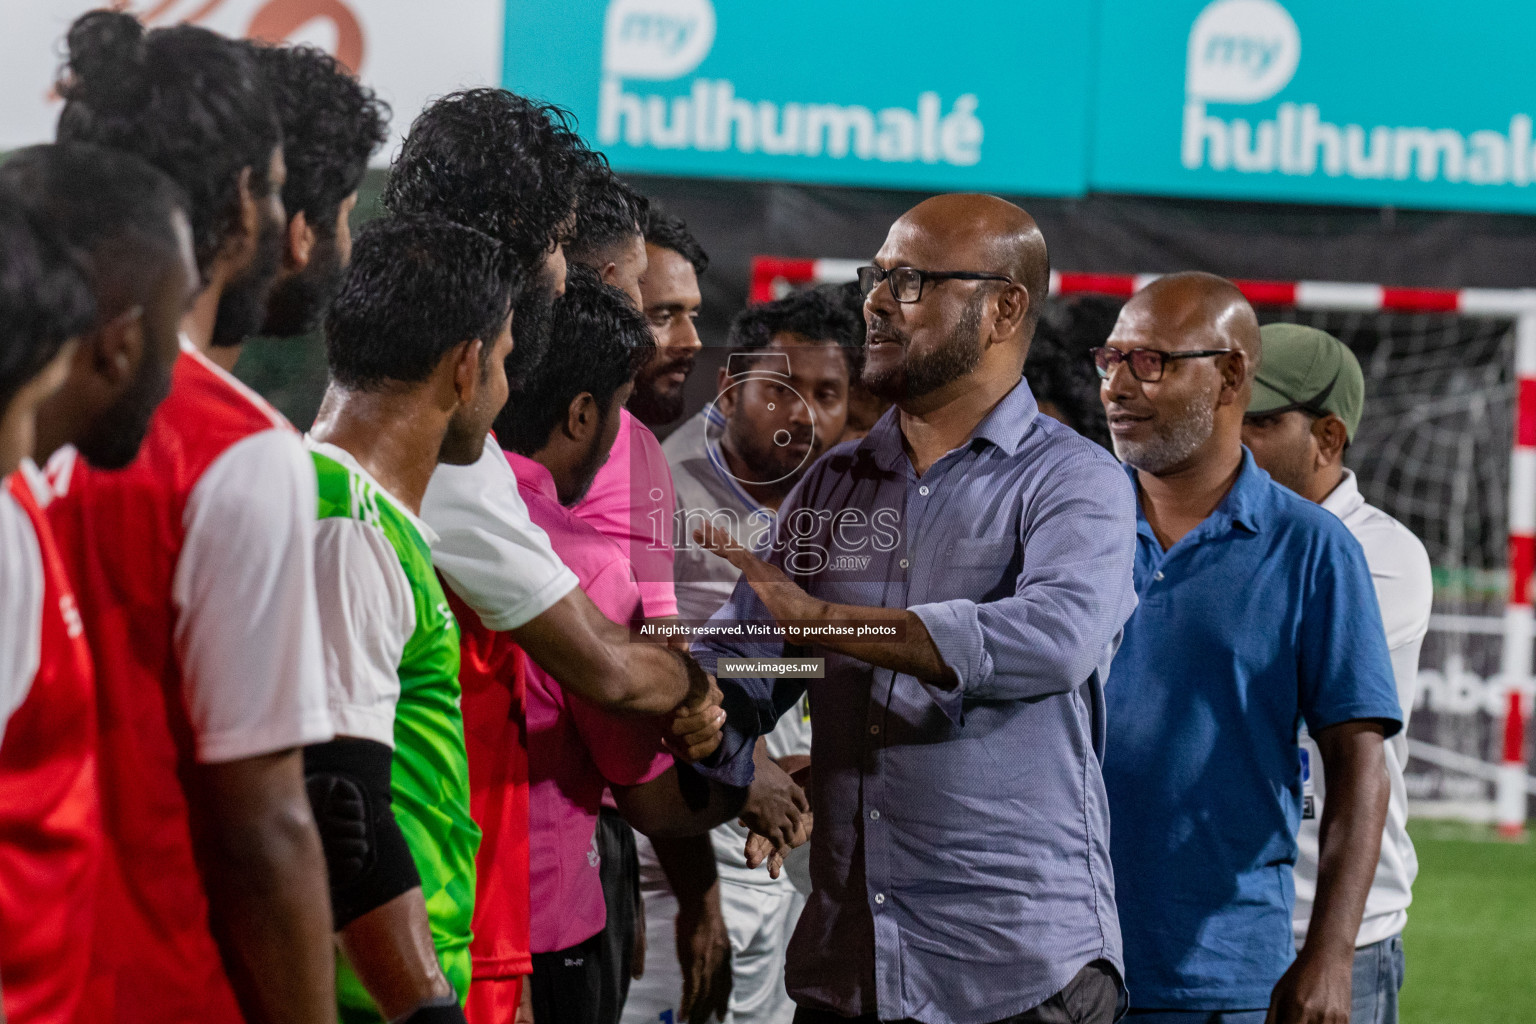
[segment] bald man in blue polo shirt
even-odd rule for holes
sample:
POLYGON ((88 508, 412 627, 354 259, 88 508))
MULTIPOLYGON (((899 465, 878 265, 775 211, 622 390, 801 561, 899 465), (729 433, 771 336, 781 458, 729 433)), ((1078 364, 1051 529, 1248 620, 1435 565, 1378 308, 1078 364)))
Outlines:
POLYGON ((1361 548, 1336 517, 1271 480, 1241 444, 1241 429, 1260 355, 1259 325, 1251 308, 1231 282, 1204 273, 1164 276, 1127 302, 1105 347, 1094 351, 1115 449, 1137 489, 1136 610, 1129 620, 1106 687, 1109 737, 1103 771, 1112 815, 1111 852, 1135 1024, 1342 1024, 1349 1019, 1354 941, 1375 869, 1389 794, 1382 741, 1400 729, 1401 714, 1373 584, 1361 548), (1295 954, 1290 926, 1302 791, 1298 731, 1304 721, 1320 749, 1331 788, 1323 816, 1316 902, 1307 943, 1295 954))

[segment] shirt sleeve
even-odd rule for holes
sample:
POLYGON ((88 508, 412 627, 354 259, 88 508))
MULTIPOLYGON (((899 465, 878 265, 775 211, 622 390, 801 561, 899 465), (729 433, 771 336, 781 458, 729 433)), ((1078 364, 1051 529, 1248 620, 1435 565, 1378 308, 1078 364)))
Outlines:
POLYGON ((1021 518, 1022 561, 1013 594, 991 602, 957 599, 918 605, 909 609, 922 621, 946 665, 956 673, 960 684, 954 688, 926 685, 934 700, 951 720, 960 721, 964 699, 1022 700, 1071 691, 1107 665, 1117 636, 1134 607, 1135 498, 1125 471, 1105 458, 1093 455, 1063 463, 1021 518))
MULTIPOLYGON (((575 725, 601 774, 611 785, 632 786, 651 781, 672 766, 673 758, 663 750, 661 727, 657 719, 616 715, 603 710, 580 696, 566 691, 567 705, 575 725)), ((632 570, 626 559, 616 557, 609 565, 592 577, 584 589, 600 611, 613 622, 628 623, 639 611, 632 570)))
MULTIPOLYGON (((771 680, 767 678, 716 678, 722 694, 721 706, 727 714, 720 747, 709 757, 692 766, 697 772, 722 784, 740 787, 749 786, 754 776, 752 751, 757 737, 771 732, 782 713, 795 705, 806 690, 802 680, 771 680)), ((774 658, 783 655, 783 641, 714 634, 694 642, 689 650, 706 673, 717 676, 720 658, 774 658)), ((711 617, 710 622, 771 622, 775 621, 745 578, 738 579, 728 602, 711 617)), ((803 495, 820 481, 815 467, 789 493, 780 509, 776 529, 784 527, 794 511, 802 505, 803 495)), ((764 555, 765 560, 782 568, 782 559, 788 545, 774 543, 764 555)))
POLYGON ((1404 526, 1393 522, 1368 538, 1357 534, 1364 548, 1381 611, 1405 732, 1417 697, 1419 657, 1428 628, 1433 602, 1433 585, 1431 565, 1423 544, 1404 526))
POLYGON ((1309 570, 1309 586, 1302 598, 1299 656, 1301 712, 1313 737, 1328 727, 1350 721, 1374 719, 1387 723, 1386 736, 1399 732, 1403 718, 1375 589, 1361 546, 1330 513, 1309 570))
POLYGON ((296 434, 276 429, 254 434, 229 448, 206 470, 191 493, 183 516, 185 538, 173 577, 174 637, 199 762, 227 762, 328 740, 333 735, 327 711, 314 573, 314 547, 317 495, 313 465, 296 434))
POLYGON ((395 709, 400 695, 399 668, 406 643, 416 627, 415 605, 410 585, 392 545, 375 526, 349 518, 328 518, 318 522, 316 544, 316 587, 319 606, 329 710, 336 735, 371 740, 393 748, 395 709))
POLYGON ((457 595, 479 616, 487 630, 502 631, 519 628, 549 609, 579 584, 576 576, 556 555, 544 531, 532 522, 518 490, 516 477, 494 438, 488 437, 480 459, 468 466, 439 465, 432 475, 422 503, 422 518, 440 537, 432 550, 434 565, 457 595))
POLYGON ((42 612, 45 588, 40 548, 32 525, 26 513, 0 480, 0 737, 9 718, 25 700, 40 665, 42 612))
POLYGON ((635 442, 630 449, 638 464, 632 469, 635 490, 630 515, 634 564, 645 616, 649 618, 676 616, 679 610, 675 590, 675 553, 673 532, 676 503, 674 483, 669 465, 654 433, 635 420, 635 442), (656 523, 664 524, 657 530, 656 523))
POLYGON ((576 515, 620 546, 633 567, 640 591, 645 618, 676 616, 678 609, 674 585, 675 551, 673 544, 675 501, 674 485, 669 464, 655 435, 628 411, 623 409, 621 432, 607 462, 600 468, 586 496, 574 508, 576 515))

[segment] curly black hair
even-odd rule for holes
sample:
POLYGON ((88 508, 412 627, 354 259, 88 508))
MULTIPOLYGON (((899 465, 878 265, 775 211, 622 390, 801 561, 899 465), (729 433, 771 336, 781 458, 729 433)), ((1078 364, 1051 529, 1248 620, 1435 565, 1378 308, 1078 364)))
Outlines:
POLYGON ((397 215, 426 214, 444 217, 480 230, 503 243, 507 256, 534 270, 560 242, 574 210, 578 188, 588 165, 587 146, 577 133, 569 111, 496 88, 476 88, 455 92, 428 105, 414 121, 394 161, 382 199, 385 209, 397 215))
POLYGON ((601 411, 607 409, 615 394, 654 354, 655 342, 646 320, 622 291, 603 283, 596 271, 575 263, 569 268, 566 291, 552 308, 552 348, 519 400, 507 403, 495 422, 496 435, 513 450, 528 456, 544 448, 558 424, 564 421, 571 402, 582 392, 591 393, 601 411))
POLYGON ((0 413, 9 405, 20 389, 40 373, 58 354, 66 341, 89 330, 95 315, 95 301, 86 266, 51 224, 27 214, 20 199, 7 189, 0 189, 0 325, 0 413))
POLYGON ((388 218, 372 222, 360 232, 349 266, 325 317, 326 349, 331 378, 343 387, 361 391, 378 390, 396 383, 417 383, 429 377, 447 352, 466 340, 483 340, 482 362, 487 356, 521 289, 521 271, 506 258, 499 243, 479 231, 438 217, 388 218))
POLYGON ((345 197, 357 191, 364 177, 370 157, 389 139, 390 108, 332 56, 313 46, 278 46, 248 42, 274 98, 282 130, 287 176, 281 195, 290 218, 301 211, 316 231, 329 230, 345 197))
POLYGON ((601 154, 589 153, 586 161, 587 167, 578 193, 572 230, 566 246, 568 258, 578 262, 597 263, 615 243, 641 235, 641 224, 648 213, 649 201, 617 177, 601 154))
POLYGON ((249 50, 239 43, 202 28, 180 25, 148 31, 130 14, 103 10, 87 13, 74 22, 67 33, 68 58, 57 89, 65 101, 56 133, 59 142, 89 142, 134 153, 169 175, 187 194, 195 255, 205 279, 226 234, 239 216, 239 185, 242 171, 249 169, 251 193, 261 198, 270 194, 269 163, 282 138, 272 95, 249 50))
POLYGON ((1111 448, 1111 438, 1099 394, 1100 384, 1089 350, 1104 344, 1112 330, 1122 302, 1108 297, 1087 295, 1047 302, 1037 325, 1024 367, 1024 375, 1036 400, 1053 406, 1063 420, 1080 434, 1107 449, 1111 448))
POLYGON ((863 317, 848 301, 844 285, 824 285, 795 291, 779 299, 746 307, 732 321, 727 337, 727 347, 733 353, 753 352, 767 347, 776 335, 790 333, 818 341, 836 341, 848 362, 851 377, 857 374, 864 340, 865 328, 863 317))
POLYGON ((647 243, 677 253, 691 264, 697 276, 702 276, 710 265, 708 256, 681 218, 667 212, 655 203, 648 204, 645 216, 642 221, 642 232, 647 243))

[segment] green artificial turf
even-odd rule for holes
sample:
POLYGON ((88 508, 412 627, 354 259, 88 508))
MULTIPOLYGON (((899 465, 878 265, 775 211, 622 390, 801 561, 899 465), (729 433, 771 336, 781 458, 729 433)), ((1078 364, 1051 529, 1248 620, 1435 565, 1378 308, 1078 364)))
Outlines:
POLYGON ((1401 1024, 1536 1024, 1536 841, 1512 842, 1497 840, 1491 830, 1426 821, 1409 825, 1421 864, 1405 934, 1407 970, 1401 1005, 1401 1024))

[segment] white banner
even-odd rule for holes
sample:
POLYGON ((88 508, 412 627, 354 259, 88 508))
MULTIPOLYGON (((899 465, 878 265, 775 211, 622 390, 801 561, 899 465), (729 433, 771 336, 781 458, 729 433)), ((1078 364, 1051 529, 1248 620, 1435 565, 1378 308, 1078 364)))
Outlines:
MULTIPOLYGON (((390 104, 394 112, 392 142, 374 160, 383 166, 412 120, 428 100, 462 87, 501 84, 505 4, 501 0, 202 0, 142 0, 124 6, 154 28, 188 20, 227 35, 311 43, 335 55, 390 104)), ((0 37, 0 151, 52 140, 60 103, 51 89, 63 60, 65 31, 77 15, 104 4, 88 0, 7 0, 0 37)))

